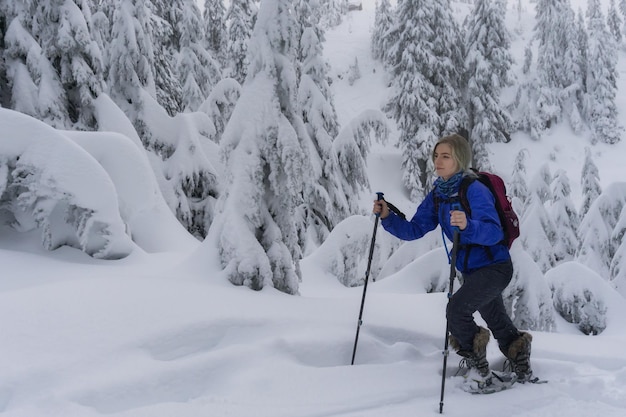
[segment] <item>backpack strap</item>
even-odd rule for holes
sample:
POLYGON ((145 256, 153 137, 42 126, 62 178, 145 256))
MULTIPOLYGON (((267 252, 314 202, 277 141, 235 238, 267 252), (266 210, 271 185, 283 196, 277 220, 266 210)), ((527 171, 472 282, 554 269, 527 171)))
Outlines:
POLYGON ((463 209, 467 215, 471 216, 471 208, 469 202, 467 198, 467 190, 470 184, 474 182, 477 178, 472 177, 468 176, 464 176, 459 187, 458 195, 459 201, 463 209))
MULTIPOLYGON (((461 205, 467 216, 471 217, 471 209, 467 195, 467 189, 469 188, 470 184, 479 179, 478 177, 465 176, 462 180, 460 185, 458 194, 461 205)), ((479 247, 484 248, 490 260, 494 259, 492 252, 489 246, 487 246, 476 244, 465 244, 461 246, 466 247, 465 266, 467 270, 469 257, 470 252, 473 247, 479 247)), ((478 171, 472 169, 477 175, 478 175, 478 171)))

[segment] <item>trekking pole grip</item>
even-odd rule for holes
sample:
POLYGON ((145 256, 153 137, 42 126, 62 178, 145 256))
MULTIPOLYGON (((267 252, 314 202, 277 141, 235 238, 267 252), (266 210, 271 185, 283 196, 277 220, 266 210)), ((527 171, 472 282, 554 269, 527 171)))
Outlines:
MULTIPOLYGON (((382 192, 376 192, 377 196, 377 201, 382 200, 384 200, 384 193, 382 192)), ((380 217, 380 213, 376 213, 376 216, 377 218, 380 217)))
MULTIPOLYGON (((455 202, 451 204, 451 210, 456 211, 463 211, 463 210, 459 202, 455 202)), ((456 233, 460 232, 460 228, 457 226, 452 226, 452 228, 454 231, 456 233)))

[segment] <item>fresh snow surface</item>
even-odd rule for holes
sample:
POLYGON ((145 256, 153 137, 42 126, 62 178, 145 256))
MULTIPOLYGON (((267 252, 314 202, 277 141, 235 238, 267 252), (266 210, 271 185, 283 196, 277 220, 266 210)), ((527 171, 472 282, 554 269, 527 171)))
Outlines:
MULTIPOLYGON (((40 232, 19 233, 5 227, 0 230, 0 263, 4 268, 0 284, 0 415, 10 417, 91 417, 95 416, 142 417, 394 417, 439 415, 446 295, 417 293, 411 285, 412 276, 401 272, 368 287, 355 365, 350 364, 363 288, 346 288, 306 259, 302 262, 301 296, 289 296, 268 288, 258 292, 230 285, 222 275, 215 256, 201 258, 186 238, 175 237, 176 245, 161 245, 149 253, 136 248, 130 256, 116 261, 97 260, 67 246, 50 252, 42 248, 40 232)), ((443 412, 447 416, 622 417, 626 414, 626 304, 621 297, 608 297, 607 330, 598 336, 584 336, 562 320, 554 333, 533 332, 533 366, 537 375, 550 381, 543 385, 522 385, 494 395, 474 396, 463 392, 454 373, 459 357, 452 353, 449 358, 443 412)), ((327 33, 325 54, 332 66, 337 109, 342 125, 368 108, 379 108, 387 93, 382 67, 369 56, 369 31, 373 24, 374 0, 364 0, 363 11, 351 12, 342 25, 327 33), (338 78, 358 57, 362 78, 349 87, 346 77, 338 78)), ((527 147, 531 153, 529 173, 546 161, 567 170, 571 179, 578 178, 584 156, 585 138, 561 139, 558 129, 539 143, 517 135, 510 146, 493 147, 495 165, 507 173, 516 151, 508 147, 527 147)), ((415 207, 405 199, 399 185, 399 151, 391 145, 375 145, 369 161, 372 193, 362 196, 364 208, 370 206, 374 191, 383 191, 401 209, 411 213, 415 207)), ((624 140, 620 145, 594 147, 603 187, 625 175, 622 160, 625 149, 624 140)), ((133 234, 154 237, 154 222, 135 221, 133 234)), ((514 48, 522 48, 532 31, 532 20, 526 19, 523 36, 514 37, 514 48)), ((493 340, 487 354, 495 370, 504 360, 493 340)), ((552 270, 552 280, 574 279, 568 267, 552 270)), ((525 3, 525 16, 534 16, 534 3, 525 3)), ((623 55, 620 51, 620 74, 626 71, 623 55)), ((468 4, 452 3, 462 14, 468 4)), ((625 76, 619 79, 621 91, 626 91, 625 76)), ((626 109, 623 96, 617 99, 621 109, 626 109)))

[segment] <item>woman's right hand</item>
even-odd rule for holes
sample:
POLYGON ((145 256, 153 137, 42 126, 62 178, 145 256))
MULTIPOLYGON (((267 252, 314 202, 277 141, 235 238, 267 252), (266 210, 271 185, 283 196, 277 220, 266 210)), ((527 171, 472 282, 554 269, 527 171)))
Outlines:
POLYGON ((380 215, 380 219, 382 219, 386 218, 389 214, 389 209, 387 204, 385 200, 381 199, 382 200, 375 200, 374 202, 373 209, 373 213, 376 215, 380 215))

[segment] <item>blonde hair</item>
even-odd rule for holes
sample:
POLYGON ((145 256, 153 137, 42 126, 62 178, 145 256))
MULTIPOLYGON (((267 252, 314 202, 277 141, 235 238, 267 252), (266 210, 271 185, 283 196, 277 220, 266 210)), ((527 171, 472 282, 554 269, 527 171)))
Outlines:
POLYGON ((435 157, 435 152, 439 144, 446 144, 450 146, 452 153, 452 157, 456 162, 460 170, 466 172, 471 172, 470 168, 472 163, 472 153, 470 145, 467 139, 458 134, 452 134, 439 139, 434 147, 431 156, 434 163, 435 157))

